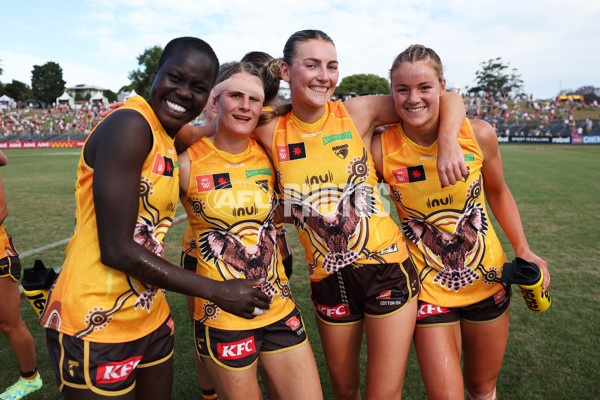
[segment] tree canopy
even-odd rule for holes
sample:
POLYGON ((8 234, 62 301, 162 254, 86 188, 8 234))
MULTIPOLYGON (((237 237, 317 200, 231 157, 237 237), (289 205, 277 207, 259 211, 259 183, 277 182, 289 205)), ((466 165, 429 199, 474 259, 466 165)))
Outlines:
POLYGON ((32 97, 33 95, 32 89, 26 84, 22 82, 16 80, 12 80, 12 82, 4 85, 4 90, 5 94, 17 101, 23 101, 32 97))
POLYGON ((58 63, 50 61, 43 65, 42 66, 34 65, 32 72, 32 76, 31 80, 33 95, 38 99, 49 104, 53 103, 64 91, 66 82, 63 79, 62 69, 58 63))
POLYGON ((156 45, 154 47, 148 48, 141 54, 137 56, 138 64, 141 68, 131 71, 128 76, 131 82, 130 89, 134 89, 139 95, 145 98, 149 96, 152 83, 152 77, 157 68, 158 62, 163 50, 160 46, 156 45))
POLYGON ((523 82, 520 74, 516 68, 509 69, 509 63, 504 64, 500 57, 480 63, 481 69, 476 72, 476 82, 477 86, 470 89, 469 92, 477 92, 481 91, 493 94, 502 93, 508 93, 519 94, 523 86, 523 82))
POLYGON ((390 85, 387 79, 381 77, 373 74, 357 74, 345 77, 337 87, 335 91, 335 95, 340 95, 347 96, 354 92, 356 95, 377 94, 390 94, 391 92, 390 85))

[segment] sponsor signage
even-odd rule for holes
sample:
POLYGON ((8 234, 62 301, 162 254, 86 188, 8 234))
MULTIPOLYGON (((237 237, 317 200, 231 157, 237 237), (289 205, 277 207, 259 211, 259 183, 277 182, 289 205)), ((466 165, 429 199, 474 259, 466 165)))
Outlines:
POLYGON ((426 179, 425 173, 423 165, 417 165, 419 166, 414 166, 396 169, 391 171, 391 172, 394 177, 396 184, 401 184, 425 181, 426 179))
POLYGON ((78 148, 83 147, 85 141, 82 140, 78 141, 53 141, 31 142, 0 142, 0 149, 21 149, 44 148, 78 148))
POLYGON ((137 356, 125 360, 109 363, 99 365, 97 369, 96 384, 105 384, 118 382, 127 379, 142 359, 142 356, 137 356))
POLYGON ((217 343, 218 358, 223 359, 237 359, 241 358, 246 357, 256 352, 254 336, 235 342, 227 343, 217 343))
POLYGON ((296 143, 292 143, 285 145, 276 145, 277 152, 278 156, 278 161, 283 162, 306 158, 306 153, 305 146, 304 142, 300 142, 296 143))

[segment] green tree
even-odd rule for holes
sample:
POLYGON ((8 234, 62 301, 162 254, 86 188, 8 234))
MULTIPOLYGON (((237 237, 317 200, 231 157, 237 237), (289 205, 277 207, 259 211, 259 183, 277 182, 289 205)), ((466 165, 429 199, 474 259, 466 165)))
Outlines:
POLYGON ((32 89, 26 84, 22 82, 16 80, 12 80, 12 82, 4 85, 4 90, 5 94, 17 101, 23 101, 27 99, 32 97, 33 95, 32 89))
POLYGON ((476 82, 477 86, 470 89, 471 92, 477 92, 481 91, 493 94, 502 93, 508 93, 519 94, 523 86, 523 82, 520 74, 516 68, 509 69, 509 63, 504 64, 500 56, 495 59, 491 59, 486 62, 480 63, 481 69, 476 72, 476 82))
POLYGON ((128 77, 131 82, 130 88, 135 90, 137 94, 145 98, 149 98, 153 75, 157 68, 158 62, 163 50, 160 46, 156 45, 146 49, 142 54, 137 57, 139 68, 129 73, 128 77))
POLYGON ((40 66, 34 65, 32 72, 32 76, 31 80, 33 95, 38 99, 49 104, 53 103, 64 91, 66 82, 63 79, 63 74, 62 69, 58 63, 52 61, 40 66))
POLYGON ((117 94, 114 92, 110 90, 105 90, 104 89, 103 94, 107 99, 110 103, 117 101, 117 94))
POLYGON ((391 92, 390 85, 388 80, 379 76, 372 74, 357 74, 345 77, 337 87, 335 91, 336 96, 337 95, 349 96, 352 92, 358 95, 375 94, 390 94, 391 92))
POLYGON ((88 102, 91 98, 91 94, 92 93, 88 92, 84 95, 83 96, 80 92, 76 92, 75 97, 75 102, 88 102))

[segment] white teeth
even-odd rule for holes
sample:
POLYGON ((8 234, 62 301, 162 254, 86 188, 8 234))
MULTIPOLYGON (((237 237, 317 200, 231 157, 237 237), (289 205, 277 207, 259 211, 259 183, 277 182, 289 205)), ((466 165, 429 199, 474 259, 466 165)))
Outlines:
POLYGON ((186 111, 187 110, 183 107, 168 100, 166 100, 166 104, 168 107, 170 109, 177 112, 181 113, 185 113, 186 111))
POLYGON ((407 111, 412 112, 414 113, 419 112, 425 109, 425 107, 421 107, 417 108, 408 108, 407 111))
POLYGON ((323 87, 311 87, 311 90, 323 93, 327 92, 328 89, 323 87))

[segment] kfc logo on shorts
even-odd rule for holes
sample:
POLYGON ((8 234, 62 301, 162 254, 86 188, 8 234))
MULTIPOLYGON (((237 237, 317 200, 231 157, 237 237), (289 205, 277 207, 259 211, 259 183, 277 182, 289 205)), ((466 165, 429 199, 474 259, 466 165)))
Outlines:
POLYGON ((128 378, 133 370, 137 367, 143 356, 137 356, 121 361, 98 365, 96 379, 96 384, 107 384, 122 381, 128 378))
POLYGON ((237 359, 241 358, 246 357, 256 352, 255 341, 253 336, 250 337, 237 342, 225 343, 217 343, 217 351, 219 359, 237 359))
POLYGON ((447 308, 424 303, 425 304, 420 305, 419 310, 418 308, 417 320, 430 316, 435 315, 446 313, 449 311, 447 308))
POLYGON ((345 316, 350 315, 350 312, 347 304, 340 304, 336 306, 331 307, 318 304, 314 301, 316 310, 326 316, 332 318, 340 318, 345 316))

